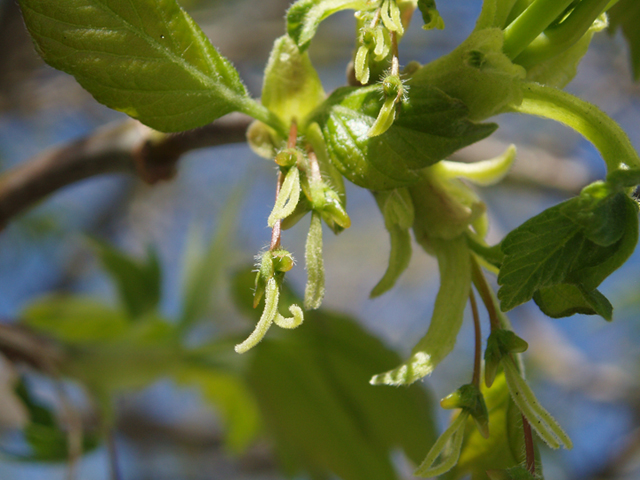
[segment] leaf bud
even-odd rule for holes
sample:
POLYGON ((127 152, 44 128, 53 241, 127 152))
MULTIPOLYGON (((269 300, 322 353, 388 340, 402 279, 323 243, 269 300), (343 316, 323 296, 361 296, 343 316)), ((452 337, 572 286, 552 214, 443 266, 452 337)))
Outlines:
POLYGON ((339 196, 335 191, 328 187, 325 187, 324 194, 324 203, 321 214, 327 223, 334 223, 345 229, 350 227, 351 223, 350 218, 345 209, 339 196))
POLYGON ((489 417, 487 408, 482 394, 478 388, 472 384, 466 384, 440 401, 441 408, 449 409, 460 408, 469 412, 476 424, 480 433, 484 438, 488 438, 489 434, 489 417))
POLYGON ((278 153, 275 157, 275 161, 279 166, 284 167, 291 167, 297 164, 301 153, 298 149, 294 148, 286 148, 278 153))
POLYGON ((285 272, 289 271, 294 267, 295 261, 291 253, 285 250, 281 249, 279 250, 271 251, 274 272, 285 272))
POLYGON ((513 332, 509 330, 500 329, 492 332, 488 339, 484 357, 485 361, 485 382, 488 388, 492 385, 498 370, 500 363, 504 357, 514 353, 522 353, 527 350, 528 346, 527 342, 520 338, 513 332))
POLYGON ((382 83, 383 92, 386 98, 394 98, 398 100, 401 98, 404 92, 404 87, 402 82, 398 75, 386 75, 382 83))

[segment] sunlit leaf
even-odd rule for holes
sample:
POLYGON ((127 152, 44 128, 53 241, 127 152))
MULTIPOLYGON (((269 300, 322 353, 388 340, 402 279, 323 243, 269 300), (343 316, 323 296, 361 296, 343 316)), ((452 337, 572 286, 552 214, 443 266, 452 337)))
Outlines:
POLYGON ((57 0, 20 0, 25 21, 39 53, 50 65, 73 75, 99 102, 129 115, 156 129, 163 131, 180 131, 203 125, 231 111, 242 110, 250 101, 236 70, 211 44, 199 27, 175 0, 141 0, 134 2, 119 0, 68 0, 63 5, 57 0))
POLYGON ((279 115, 286 125, 295 119, 300 120, 315 107, 323 101, 325 96, 323 88, 317 73, 313 67, 307 53, 301 52, 289 36, 285 35, 276 40, 266 67, 261 100, 263 105, 279 115))

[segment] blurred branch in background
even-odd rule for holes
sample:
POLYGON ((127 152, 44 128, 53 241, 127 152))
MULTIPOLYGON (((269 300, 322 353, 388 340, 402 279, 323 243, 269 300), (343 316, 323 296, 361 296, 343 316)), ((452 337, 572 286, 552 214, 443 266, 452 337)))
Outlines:
POLYGON ((62 187, 93 176, 109 173, 125 173, 136 174, 144 181, 150 184, 170 179, 175 175, 177 162, 183 154, 190 150, 245 141, 245 132, 250 122, 250 118, 240 114, 232 114, 204 127, 178 134, 162 134, 131 120, 112 126, 106 126, 89 135, 64 146, 50 149, 0 176, 0 225, 4 226, 13 217, 62 187))

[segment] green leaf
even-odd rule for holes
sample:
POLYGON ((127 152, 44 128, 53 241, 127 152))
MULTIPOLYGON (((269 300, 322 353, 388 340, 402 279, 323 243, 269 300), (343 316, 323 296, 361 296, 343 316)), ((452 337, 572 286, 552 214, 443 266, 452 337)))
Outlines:
POLYGON ((640 30, 637 28, 640 23, 640 4, 635 0, 620 0, 615 6, 608 11, 610 25, 609 27, 611 32, 615 32, 620 27, 629 46, 630 58, 634 79, 637 80, 640 78, 640 30))
POLYGON ((174 376, 180 385, 196 385, 200 390, 205 400, 216 408, 225 426, 225 444, 233 453, 242 453, 254 442, 263 428, 256 400, 243 378, 236 374, 232 374, 201 366, 185 364, 174 376))
POLYGON ((227 113, 237 110, 252 114, 261 108, 249 98, 236 70, 211 44, 199 27, 175 0, 68 0, 63 6, 56 0, 20 0, 25 21, 39 54, 53 67, 71 74, 101 103, 123 112, 160 131, 180 131, 204 125, 227 113))
POLYGON ((180 328, 184 329, 207 316, 210 312, 218 283, 223 272, 223 268, 227 266, 229 255, 229 246, 233 244, 233 235, 246 187, 242 185, 234 189, 221 212, 216 224, 216 230, 208 245, 201 246, 198 231, 194 228, 189 232, 184 257, 182 309, 179 321, 180 328))
POLYGON ((613 307, 605 296, 597 290, 592 291, 588 291, 579 285, 563 284, 553 286, 541 289, 535 292, 533 299, 543 313, 552 318, 558 318, 570 316, 577 313, 588 315, 599 315, 608 321, 612 320, 613 307))
POLYGON ((84 297, 61 295, 52 295, 37 300, 26 308, 22 315, 22 322, 26 325, 65 343, 73 344, 104 343, 122 338, 129 327, 128 316, 125 312, 111 308, 93 299, 84 297))
POLYGON ((103 408, 109 409, 111 396, 127 390, 144 388, 164 377, 171 375, 173 371, 181 365, 183 351, 180 343, 181 339, 175 327, 165 320, 154 315, 149 315, 134 324, 116 339, 109 341, 101 341, 77 343, 66 358, 61 368, 64 374, 81 382, 93 392, 98 400, 103 401, 103 408))
MULTIPOLYGON (((37 399, 29 389, 23 379, 16 387, 16 393, 28 411, 30 422, 23 430, 24 437, 32 452, 25 455, 21 454, 14 455, 20 460, 32 462, 64 462, 69 460, 68 438, 69 433, 61 428, 53 411, 37 399)), ((83 453, 87 453, 97 448, 100 442, 100 438, 95 431, 86 431, 82 431, 82 443, 81 448, 83 453)))
POLYGON ((287 126, 293 120, 301 120, 324 100, 325 94, 316 70, 312 66, 308 53, 300 51, 291 38, 285 35, 276 40, 265 70, 261 101, 263 105, 278 115, 287 126))
POLYGON ((618 192, 600 199, 590 195, 593 188, 587 187, 580 196, 553 207, 530 219, 507 235, 501 244, 505 258, 497 281, 502 286, 498 292, 502 310, 506 311, 531 299, 537 290, 567 283, 583 286, 586 291, 593 291, 605 278, 622 265, 634 250, 638 237, 637 204, 624 194, 618 192))
POLYGON ((454 346, 462 323, 464 311, 469 296, 471 280, 471 271, 470 254, 464 236, 449 240, 433 239, 431 246, 438 260, 440 276, 440 288, 436 299, 429 329, 425 335, 412 350, 410 358, 394 369, 384 373, 376 375, 370 380, 372 384, 400 385, 409 384, 431 373, 440 362, 450 353, 454 346))
POLYGON ((109 273, 116 285, 123 305, 132 318, 136 318, 156 308, 160 300, 161 292, 161 273, 159 261, 156 252, 149 248, 146 260, 142 262, 103 242, 94 239, 92 243, 104 269, 109 273))
POLYGON ((549 447, 556 449, 562 446, 568 449, 572 449, 573 445, 571 440, 558 423, 544 407, 540 403, 526 381, 522 377, 521 373, 516 366, 515 361, 512 357, 504 357, 501 363, 503 367, 508 388, 512 399, 519 409, 522 414, 528 421, 532 428, 549 447))
POLYGON ((542 477, 538 474, 534 475, 529 472, 523 465, 515 467, 505 470, 488 470, 487 473, 489 480, 542 480, 542 477))
POLYGON ((286 16, 287 28, 288 34, 293 38, 300 50, 305 51, 309 46, 311 41, 315 34, 320 23, 329 16, 342 10, 349 9, 356 10, 369 9, 373 6, 368 0, 298 0, 289 9, 286 16))
POLYGON ((418 171, 439 161, 461 148, 488 136, 498 127, 494 124, 475 124, 467 120, 468 111, 462 103, 446 95, 440 90, 429 85, 415 87, 409 90, 408 101, 398 105, 398 113, 393 124, 384 134, 370 138, 367 133, 374 123, 382 104, 379 88, 375 86, 362 88, 345 87, 337 90, 305 122, 317 122, 321 127, 329 156, 336 167, 347 179, 362 187, 378 191, 410 185, 419 179, 418 171))
MULTIPOLYGON (((291 475, 304 471, 320 477, 331 472, 346 480, 395 478, 389 459, 390 453, 400 447, 413 462, 419 462, 435 439, 435 431, 431 400, 420 385, 399 389, 373 387, 367 382, 373 373, 393 367, 400 361, 397 355, 368 333, 353 318, 320 310, 306 312, 307 321, 292 335, 271 335, 250 353, 249 381, 255 393, 266 424, 276 441, 276 448, 287 473, 291 475)), ((258 313, 250 307, 252 275, 246 270, 234 280, 235 304, 254 319, 258 313)), ((294 303, 300 300, 284 287, 282 294, 284 301, 294 303)))
POLYGON ((422 15, 423 20, 424 24, 422 28, 426 30, 435 28, 441 30, 445 27, 444 21, 437 10, 436 5, 434 0, 418 0, 417 5, 422 15))

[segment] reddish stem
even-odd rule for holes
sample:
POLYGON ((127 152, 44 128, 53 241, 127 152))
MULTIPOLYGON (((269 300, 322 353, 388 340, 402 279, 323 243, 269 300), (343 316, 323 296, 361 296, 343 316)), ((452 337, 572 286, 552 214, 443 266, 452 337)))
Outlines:
POLYGON ((481 341, 481 327, 477 304, 473 291, 471 289, 469 297, 474 324, 475 344, 474 362, 472 383, 479 389, 480 387, 481 365, 481 352, 482 348, 481 341))
POLYGON ((476 259, 472 255, 471 260, 472 280, 487 310, 490 319, 491 327, 491 332, 501 328, 500 320, 499 320, 495 304, 488 284, 476 259))
MULTIPOLYGON (((281 220, 279 220, 273 225, 270 246, 270 252, 281 247, 281 220)), ((294 149, 297 144, 297 124, 294 119, 291 124, 287 145, 287 148, 294 149)), ((280 170, 278 173, 278 178, 276 188, 276 193, 275 198, 277 199, 282 185, 284 181, 284 176, 280 170)), ((290 168, 298 168, 295 165, 290 168)))
POLYGON ((296 147, 297 141, 297 124, 295 120, 293 120, 291 124, 289 135, 288 139, 287 148, 292 149, 296 147))
POLYGON ((535 477, 536 472, 535 453, 533 437, 531 427, 527 419, 522 414, 523 427, 525 444, 526 462, 526 467, 529 472, 535 477))

